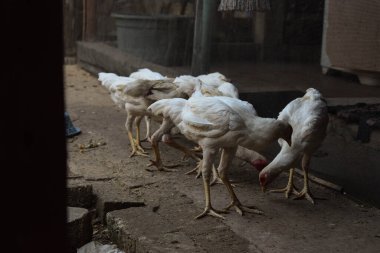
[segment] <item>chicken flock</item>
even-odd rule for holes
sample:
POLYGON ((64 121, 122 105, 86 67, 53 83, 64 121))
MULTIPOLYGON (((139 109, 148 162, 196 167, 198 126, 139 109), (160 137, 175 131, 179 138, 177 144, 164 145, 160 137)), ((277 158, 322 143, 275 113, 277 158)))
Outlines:
POLYGON ((320 92, 313 88, 307 89, 305 95, 290 102, 279 114, 277 119, 260 117, 250 103, 240 100, 238 89, 222 74, 217 72, 199 76, 183 75, 175 78, 171 78, 145 68, 132 73, 128 78, 111 73, 99 73, 99 82, 108 89, 113 101, 127 112, 126 126, 128 137, 131 147, 131 156, 149 156, 141 144, 142 140, 150 142, 154 153, 154 158, 148 166, 155 166, 158 171, 176 171, 178 164, 168 165, 162 162, 159 147, 160 141, 183 152, 185 157, 192 158, 197 162, 198 166, 188 173, 197 172, 197 177, 202 175, 205 198, 205 207, 203 212, 195 218, 200 218, 208 215, 224 219, 221 214, 233 208, 241 215, 245 212, 263 214, 261 210, 243 205, 237 197, 228 177, 228 172, 234 156, 249 163, 259 171, 259 181, 263 190, 283 171, 289 171, 289 180, 286 188, 270 191, 272 192, 284 192, 287 199, 293 193, 297 199, 304 198, 315 204, 310 191, 308 181, 308 171, 312 155, 320 146, 326 135, 328 120, 327 105, 320 92), (217 181, 225 185, 231 198, 230 204, 222 211, 215 210, 211 205, 210 186, 217 181), (293 184, 293 176, 294 170, 300 163, 304 173, 304 187, 299 192, 293 184), (269 145, 279 142, 281 150, 271 162, 263 154, 269 145), (197 147, 190 149, 174 140, 175 134, 181 134, 187 139, 193 142, 197 147), (146 131, 145 138, 141 140, 140 124, 144 117, 146 125, 146 131), (161 125, 155 132, 151 133, 151 119, 161 125), (220 154, 219 164, 215 169, 214 165, 220 154), (135 135, 132 133, 135 126, 135 135))

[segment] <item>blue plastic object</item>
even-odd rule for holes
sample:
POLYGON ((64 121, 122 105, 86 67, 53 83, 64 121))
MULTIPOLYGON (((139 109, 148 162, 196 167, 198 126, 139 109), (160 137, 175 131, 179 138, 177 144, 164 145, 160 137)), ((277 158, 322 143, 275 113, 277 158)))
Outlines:
POLYGON ((64 114, 65 118, 66 132, 66 137, 72 137, 81 133, 81 130, 73 125, 70 118, 69 114, 66 111, 64 114))

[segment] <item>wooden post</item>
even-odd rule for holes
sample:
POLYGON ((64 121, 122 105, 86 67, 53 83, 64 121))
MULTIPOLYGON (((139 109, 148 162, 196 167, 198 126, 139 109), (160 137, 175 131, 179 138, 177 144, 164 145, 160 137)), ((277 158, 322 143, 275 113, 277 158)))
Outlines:
POLYGON ((259 53, 258 57, 261 62, 264 58, 264 44, 265 40, 266 16, 265 12, 255 12, 254 15, 254 41, 257 47, 258 45, 259 47, 259 53))
POLYGON ((192 75, 196 76, 200 74, 201 72, 200 66, 201 58, 201 37, 202 33, 201 33, 203 2, 203 0, 196 0, 195 13, 194 35, 193 42, 193 49, 192 58, 191 71, 192 75))
POLYGON ((192 75, 196 76, 200 74, 208 73, 210 66, 210 57, 211 47, 212 31, 213 33, 212 27, 214 24, 214 15, 217 7, 216 0, 197 0, 196 6, 195 21, 194 38, 193 49, 192 64, 191 69, 192 75))
POLYGON ((72 57, 76 55, 76 41, 83 39, 83 26, 82 21, 83 23, 83 2, 76 0, 65 0, 64 3, 64 37, 63 35, 64 41, 64 48, 65 56, 72 57))
POLYGON ((83 24, 83 36, 84 34, 83 40, 88 41, 92 41, 96 40, 96 0, 83 0, 83 9, 84 11, 83 15, 84 19, 83 24))

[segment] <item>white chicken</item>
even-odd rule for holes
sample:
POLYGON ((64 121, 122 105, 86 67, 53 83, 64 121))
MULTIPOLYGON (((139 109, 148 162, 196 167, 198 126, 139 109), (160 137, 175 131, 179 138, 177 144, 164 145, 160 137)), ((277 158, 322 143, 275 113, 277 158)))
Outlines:
MULTIPOLYGON (((214 84, 210 85, 202 82, 199 78, 188 75, 178 77, 173 81, 178 84, 192 84, 193 88, 193 92, 191 97, 218 96, 225 96, 237 98, 238 96, 238 90, 233 84, 223 81, 224 76, 217 72, 202 76, 203 79, 214 84)), ((194 151, 202 151, 198 148, 190 150, 183 146, 175 142, 171 137, 170 132, 174 125, 175 124, 168 124, 170 119, 166 119, 160 128, 152 135, 151 140, 152 145, 154 152, 155 160, 151 160, 151 164, 148 166, 154 165, 160 170, 169 171, 173 171, 169 168, 174 167, 172 166, 163 164, 160 155, 158 147, 158 142, 160 139, 165 143, 169 145, 182 151, 186 156, 191 157, 198 162, 198 166, 185 174, 189 174, 193 172, 198 171, 197 176, 195 177, 199 177, 201 172, 200 167, 200 160, 197 155, 194 151)), ((214 172, 213 184, 217 180, 217 176, 214 172)), ((191 87, 190 85, 186 85, 185 87, 191 87)))
MULTIPOLYGON (((147 116, 146 109, 150 104, 162 98, 183 97, 189 96, 180 91, 185 88, 172 84, 173 79, 167 78, 156 72, 151 71, 148 69, 141 69, 133 73, 128 77, 124 77, 111 73, 99 73, 99 81, 110 91, 112 100, 120 107, 125 109, 127 112, 126 126, 129 140, 131 144, 132 150, 131 156, 135 155, 148 156, 141 145, 140 136, 140 123, 143 117, 147 116), (136 129, 136 138, 133 138, 132 129, 133 122, 135 123, 136 129)), ((149 138, 150 134, 150 119, 146 118, 147 130, 146 138, 149 138)))
POLYGON ((253 150, 248 149, 241 146, 238 146, 237 150, 235 154, 235 157, 242 161, 246 163, 248 163, 259 172, 265 167, 268 165, 267 158, 261 154, 253 150))
MULTIPOLYGON (((151 81, 158 80, 164 80, 169 81, 173 79, 166 77, 168 76, 163 76, 163 75, 157 72, 154 72, 147 68, 141 68, 143 69, 138 69, 138 71, 131 73, 129 77, 132 78, 136 79, 149 80, 153 80, 151 81)), ((146 116, 144 117, 146 124, 146 135, 144 139, 145 140, 149 141, 150 140, 151 132, 151 120, 150 116, 146 116)), ((136 129, 138 129, 137 127, 136 125, 136 129)))
POLYGON ((231 81, 222 74, 218 72, 213 72, 215 73, 211 73, 197 76, 197 79, 201 80, 203 83, 207 83, 209 85, 218 86, 222 83, 224 82, 228 82, 231 81))
POLYGON ((209 215, 224 219, 211 205, 210 192, 210 182, 212 166, 220 148, 222 153, 218 169, 221 179, 227 188, 232 200, 230 205, 225 210, 234 207, 237 212, 242 215, 244 210, 250 212, 261 214, 262 212, 253 208, 249 208, 242 205, 236 196, 228 178, 227 170, 235 154, 236 150, 239 145, 260 152, 273 142, 280 138, 284 138, 290 142, 291 132, 291 128, 289 124, 283 121, 274 119, 258 117, 255 110, 251 104, 234 98, 218 96, 219 97, 193 97, 188 100, 182 99, 164 99, 156 102, 149 106, 148 110, 154 115, 163 117, 164 121, 163 124, 171 124, 177 126, 183 135, 187 138, 197 143, 201 146, 203 154, 202 167, 202 173, 205 196, 205 210, 195 218, 199 218, 209 215))
POLYGON ((136 79, 149 80, 166 80, 171 79, 157 72, 154 72, 149 69, 145 68, 141 68, 143 69, 138 69, 138 71, 131 73, 129 77, 132 78, 136 79))
POLYGON ((295 194, 297 199, 305 198, 314 204, 314 201, 310 193, 308 182, 308 171, 312 154, 319 148, 326 135, 326 130, 328 123, 328 115, 327 106, 320 92, 313 88, 308 88, 304 96, 291 101, 279 114, 278 119, 288 122, 293 127, 293 132, 291 141, 292 145, 290 147, 283 139, 279 139, 281 150, 272 162, 268 165, 260 172, 259 177, 260 182, 263 189, 282 172, 290 169, 288 185, 282 189, 271 191, 274 192, 285 192, 286 199, 291 194, 295 194), (293 168, 297 166, 301 160, 302 167, 304 174, 304 186, 300 193, 296 191, 293 184, 293 168))
MULTIPOLYGON (((127 127, 133 123, 128 121, 128 117, 131 118, 128 112, 130 110, 126 106, 127 102, 128 104, 127 98, 124 93, 125 88, 130 85, 134 85, 137 82, 141 82, 136 79, 128 77, 119 76, 113 73, 104 73, 102 72, 98 74, 99 78, 98 79, 104 87, 105 86, 109 91, 111 97, 115 104, 116 104, 121 108, 126 110, 128 114, 127 119, 126 127, 128 132, 128 136, 132 149, 131 157, 136 154, 141 155, 146 155, 140 143, 140 124, 142 116, 137 117, 135 121, 137 136, 136 140, 133 138, 132 131, 131 127, 127 127)), ((147 130, 147 135, 149 134, 148 130, 150 127, 150 122, 146 118, 147 130)), ((136 104, 138 103, 136 100, 136 104)))

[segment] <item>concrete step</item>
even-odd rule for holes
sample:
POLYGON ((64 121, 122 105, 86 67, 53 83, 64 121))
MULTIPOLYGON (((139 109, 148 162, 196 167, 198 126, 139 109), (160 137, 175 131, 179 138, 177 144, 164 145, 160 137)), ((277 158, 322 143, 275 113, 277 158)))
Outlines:
POLYGON ((157 214, 147 208, 140 207, 142 208, 132 208, 114 211, 107 214, 107 226, 111 236, 111 239, 124 251, 133 253, 138 252, 163 252, 167 253, 172 252, 204 252, 183 232, 178 230, 175 225, 163 219, 157 214))
POLYGON ((109 181, 107 182, 92 182, 93 190, 96 197, 96 205, 97 217, 101 220, 99 221, 105 222, 105 218, 107 213, 115 210, 124 209, 132 207, 137 207, 145 205, 143 201, 138 200, 134 197, 129 194, 124 188, 118 185, 113 181, 109 181))
POLYGON ((68 206, 79 207, 87 208, 88 209, 94 206, 94 198, 92 185, 90 183, 84 182, 80 180, 68 180, 67 189, 67 204, 68 206))
POLYGON ((67 207, 67 232, 69 243, 70 252, 76 252, 77 248, 79 248, 91 241, 93 232, 92 225, 92 221, 91 216, 87 209, 76 207, 67 207))
POLYGON ((77 59, 78 65, 95 75, 103 71, 115 73, 126 76, 140 68, 147 68, 165 75, 173 77, 186 73, 185 67, 167 67, 146 61, 140 58, 130 54, 128 54, 115 47, 99 42, 77 42, 77 59))
POLYGON ((144 199, 146 200, 146 206, 114 211, 108 213, 106 218, 108 232, 109 230, 111 240, 122 250, 126 252, 222 252, 251 252, 249 242, 236 234, 226 225, 218 219, 211 217, 206 217, 197 221, 193 218, 202 211, 203 207, 197 207, 192 200, 185 195, 170 187, 160 187, 166 182, 161 183, 145 189, 144 199), (161 198, 156 195, 159 190, 161 198))

